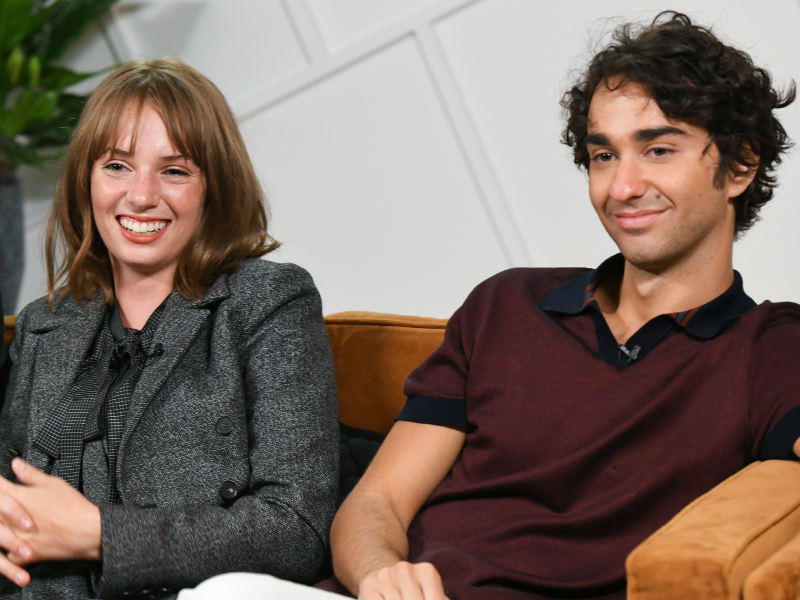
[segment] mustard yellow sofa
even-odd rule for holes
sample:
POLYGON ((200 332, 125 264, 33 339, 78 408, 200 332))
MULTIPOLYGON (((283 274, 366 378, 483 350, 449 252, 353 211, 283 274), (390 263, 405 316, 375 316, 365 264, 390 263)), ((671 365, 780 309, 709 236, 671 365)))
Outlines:
MULTIPOLYGON (((626 561, 629 600, 800 600, 800 464, 787 461, 770 461, 751 465, 693 502, 633 551, 626 561)), ((366 312, 342 312, 325 318, 335 363, 341 421, 348 426, 387 434, 405 401, 402 390, 404 380, 442 341, 447 320, 366 312)), ((5 317, 5 339, 8 344, 13 340, 15 317, 5 317)))

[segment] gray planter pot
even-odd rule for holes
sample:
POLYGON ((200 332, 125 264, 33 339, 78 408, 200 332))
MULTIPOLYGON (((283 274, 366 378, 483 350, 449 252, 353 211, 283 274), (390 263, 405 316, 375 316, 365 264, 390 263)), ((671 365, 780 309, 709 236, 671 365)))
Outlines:
POLYGON ((3 309, 6 314, 16 314, 20 307, 17 306, 25 264, 25 249, 24 236, 25 228, 22 187, 20 181, 15 177, 9 178, 0 178, 4 183, 0 183, 0 291, 2 295, 3 309))

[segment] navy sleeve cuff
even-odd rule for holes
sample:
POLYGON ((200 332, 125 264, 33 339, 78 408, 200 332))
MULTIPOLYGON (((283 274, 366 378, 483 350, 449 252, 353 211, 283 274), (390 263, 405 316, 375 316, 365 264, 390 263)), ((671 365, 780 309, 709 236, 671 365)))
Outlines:
POLYGON ((762 445, 759 458, 761 460, 769 460, 773 459, 784 460, 796 459, 793 450, 794 444, 800 436, 800 405, 789 411, 768 433, 762 445))
POLYGON ((403 409, 396 419, 398 420, 452 427, 468 428, 466 409, 466 403, 464 399, 430 396, 411 396, 407 401, 403 409))

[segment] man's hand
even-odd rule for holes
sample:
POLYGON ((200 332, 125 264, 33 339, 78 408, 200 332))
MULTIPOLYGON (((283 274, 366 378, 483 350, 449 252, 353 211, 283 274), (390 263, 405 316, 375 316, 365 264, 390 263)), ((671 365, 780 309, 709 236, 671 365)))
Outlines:
POLYGON ((42 473, 21 459, 15 458, 12 463, 12 469, 22 485, 16 485, 0 476, 0 547, 6 550, 5 556, 0 553, 0 573, 20 586, 26 586, 30 581, 30 576, 20 565, 52 560, 100 560, 102 549, 101 519, 99 509, 80 493, 62 479, 42 473))
POLYGON ((453 466, 465 442, 466 433, 460 429, 398 420, 389 433, 363 477, 341 506, 334 520, 331 535, 334 571, 340 582, 354 594, 362 598, 379 598, 383 600, 444 598, 440 576, 431 565, 408 563, 408 527, 423 505, 453 466))
POLYGON ((385 567, 366 576, 359 586, 359 600, 447 600, 443 589, 441 577, 435 567, 429 563, 414 564, 403 561, 389 567, 385 567))

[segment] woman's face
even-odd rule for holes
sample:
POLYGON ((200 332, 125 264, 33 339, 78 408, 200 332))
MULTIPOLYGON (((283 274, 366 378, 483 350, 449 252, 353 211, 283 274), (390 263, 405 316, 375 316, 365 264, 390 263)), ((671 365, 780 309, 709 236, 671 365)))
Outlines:
POLYGON ((190 158, 183 156, 171 143, 163 120, 148 102, 143 107, 137 132, 135 150, 130 148, 136 116, 133 110, 128 110, 120 131, 120 138, 94 163, 91 174, 91 199, 96 226, 109 252, 115 279, 133 274, 173 276, 182 252, 192 237, 202 214, 205 194, 205 176, 190 158))

